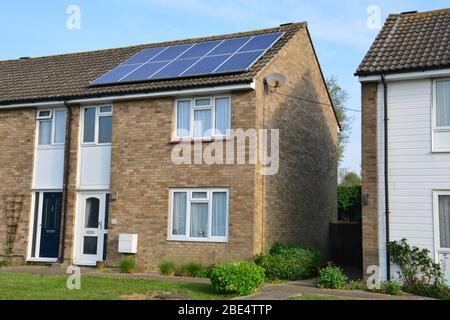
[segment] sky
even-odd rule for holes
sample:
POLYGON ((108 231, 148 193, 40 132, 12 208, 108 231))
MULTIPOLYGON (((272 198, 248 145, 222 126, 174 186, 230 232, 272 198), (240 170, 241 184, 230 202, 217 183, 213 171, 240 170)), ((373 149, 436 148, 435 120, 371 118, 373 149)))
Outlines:
MULTIPOLYGON (((397 13, 414 10, 425 11, 449 7, 449 0, 305 0, 301 1, 279 0, 275 1, 257 0, 224 0, 220 1, 212 0, 57 0, 15 0, 0 3, 0 32, 2 40, 0 44, 0 60, 13 59, 110 48, 132 45, 238 32, 278 26, 283 23, 307 21, 325 77, 336 76, 340 85, 351 95, 347 108, 360 110, 360 86, 354 72, 378 33, 380 27, 390 13, 397 13), (79 27, 72 23, 73 5, 80 9, 79 27)), ((360 113, 351 111, 352 121, 352 131, 349 145, 346 151, 343 167, 360 172, 361 142, 360 113)))

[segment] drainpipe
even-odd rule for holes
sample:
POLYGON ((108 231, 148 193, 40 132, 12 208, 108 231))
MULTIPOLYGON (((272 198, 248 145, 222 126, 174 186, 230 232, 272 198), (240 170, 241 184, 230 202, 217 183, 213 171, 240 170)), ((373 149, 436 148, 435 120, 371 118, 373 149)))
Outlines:
POLYGON ((63 212, 62 231, 62 235, 60 245, 60 256, 59 260, 62 264, 64 262, 65 252, 66 228, 67 221, 68 201, 69 177, 70 165, 71 133, 72 109, 65 100, 64 104, 67 110, 66 133, 66 141, 65 148, 64 165, 63 198, 63 212))
POLYGON ((388 118, 388 88, 386 80, 385 75, 382 75, 381 78, 383 86, 384 106, 384 167, 385 201, 385 219, 386 241, 386 268, 387 278, 388 282, 391 278, 390 271, 390 254, 387 249, 390 239, 390 213, 389 190, 389 176, 388 143, 389 143, 388 128, 389 128, 388 123, 389 119, 388 118))

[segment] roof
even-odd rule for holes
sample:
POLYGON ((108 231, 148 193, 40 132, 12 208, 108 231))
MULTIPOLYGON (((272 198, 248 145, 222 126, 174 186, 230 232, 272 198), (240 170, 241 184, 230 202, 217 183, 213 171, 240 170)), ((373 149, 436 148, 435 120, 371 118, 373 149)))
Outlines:
POLYGON ((226 35, 159 43, 96 51, 14 60, 0 61, 0 105, 41 102, 59 100, 65 100, 127 94, 190 88, 245 83, 251 82, 255 77, 293 36, 299 30, 306 27, 306 23, 295 23, 273 28, 226 35), (143 49, 147 48, 216 40, 275 32, 285 32, 282 38, 270 49, 248 70, 242 73, 201 76, 189 78, 154 81, 150 82, 126 84, 117 84, 98 87, 87 87, 91 82, 104 74, 143 49))
POLYGON ((412 12, 400 14, 393 14, 388 17, 381 31, 374 42, 354 75, 361 76, 378 74, 408 72, 429 70, 450 67, 450 9, 443 9, 426 12, 412 12))

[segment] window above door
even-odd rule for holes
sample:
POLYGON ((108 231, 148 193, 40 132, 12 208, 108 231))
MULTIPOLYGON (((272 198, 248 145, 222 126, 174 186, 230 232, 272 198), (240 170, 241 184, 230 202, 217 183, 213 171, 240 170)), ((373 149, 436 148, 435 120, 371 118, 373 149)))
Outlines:
POLYGON ((37 137, 37 145, 41 147, 44 146, 62 146, 65 144, 66 130, 66 116, 67 112, 66 109, 47 109, 43 110, 38 110, 36 118, 37 118, 37 128, 38 132, 37 137))
POLYGON ((433 152, 450 152, 450 79, 440 79, 435 81, 434 80, 433 115, 433 152))
POLYGON ((82 108, 82 131, 81 140, 83 145, 107 145, 111 144, 112 140, 112 122, 113 108, 109 105, 104 106, 86 107, 82 108))

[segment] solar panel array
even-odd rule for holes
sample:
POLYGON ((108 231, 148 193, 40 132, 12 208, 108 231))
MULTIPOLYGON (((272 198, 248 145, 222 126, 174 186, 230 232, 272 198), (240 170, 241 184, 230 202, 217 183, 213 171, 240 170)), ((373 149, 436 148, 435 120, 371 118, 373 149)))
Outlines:
POLYGON ((196 76, 240 72, 247 70, 285 34, 283 32, 274 33, 212 41, 144 49, 101 77, 92 82, 91 85, 100 85, 143 81, 147 81, 196 76))

